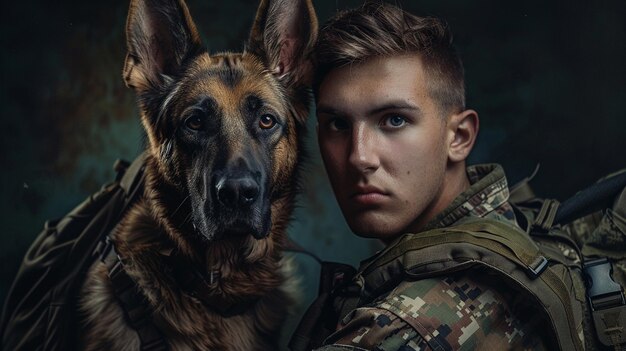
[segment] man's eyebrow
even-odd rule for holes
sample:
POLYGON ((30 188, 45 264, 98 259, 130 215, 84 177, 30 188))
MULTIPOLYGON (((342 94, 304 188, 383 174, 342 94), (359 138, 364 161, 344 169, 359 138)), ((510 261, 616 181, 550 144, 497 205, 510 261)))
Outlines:
POLYGON ((318 114, 320 113, 327 114, 335 116, 341 116, 346 114, 341 111, 336 109, 329 106, 322 105, 318 105, 317 107, 316 105, 316 113, 318 114))
POLYGON ((380 106, 378 106, 368 111, 369 115, 377 114, 389 110, 409 110, 414 111, 421 114, 421 109, 416 105, 404 100, 399 100, 397 101, 391 101, 387 102, 380 106))
MULTIPOLYGON (((382 105, 374 107, 367 112, 367 115, 371 115, 378 114, 385 111, 390 110, 407 110, 414 111, 421 115, 422 111, 418 106, 404 100, 399 100, 397 101, 392 101, 386 102, 382 105)), ((346 115, 346 113, 330 106, 322 105, 318 105, 316 108, 316 113, 319 114, 321 113, 336 116, 342 116, 346 115)))

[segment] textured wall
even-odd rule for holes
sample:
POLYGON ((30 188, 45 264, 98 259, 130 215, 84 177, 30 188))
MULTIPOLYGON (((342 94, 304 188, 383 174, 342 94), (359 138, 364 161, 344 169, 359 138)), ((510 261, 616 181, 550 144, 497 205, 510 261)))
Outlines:
MULTIPOLYGON (((402 5, 416 13, 442 16, 449 20, 466 67, 468 105, 480 112, 481 132, 472 162, 503 162, 512 182, 532 172, 537 162, 542 164, 534 183, 541 194, 562 199, 607 173, 626 166, 626 68, 626 1, 612 0, 599 2, 575 1, 531 1, 506 2, 491 0, 469 1, 406 1, 402 5)), ((113 176, 112 163, 118 157, 132 159, 142 149, 142 135, 132 92, 123 85, 121 75, 125 47, 123 33, 128 1, 34 1, 4 3, 1 15, 0 114, 1 118, 0 161, 0 208, 2 228, 0 235, 0 300, 4 297, 22 256, 46 219, 62 215, 113 176)), ((376 242, 357 239, 349 233, 330 191, 318 154, 315 140, 310 139, 311 158, 305 173, 305 187, 290 233, 293 238, 323 258, 356 264, 379 246, 376 242)), ((209 1, 189 0, 191 11, 211 51, 241 50, 258 3, 253 0, 209 1)), ((312 260, 300 257, 300 263, 308 299, 315 295, 317 267, 312 260)), ((361 1, 314 1, 321 21, 327 19, 336 9, 353 6, 361 1)))

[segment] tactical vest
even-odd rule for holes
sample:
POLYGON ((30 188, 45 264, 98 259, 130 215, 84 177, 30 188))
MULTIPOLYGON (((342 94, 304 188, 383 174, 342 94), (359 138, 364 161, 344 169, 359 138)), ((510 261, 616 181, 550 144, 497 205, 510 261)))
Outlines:
MULTIPOLYGON (((540 310, 550 330, 548 344, 562 350, 626 350, 626 306, 623 289, 612 277, 614 259, 593 251, 596 257, 585 257, 578 247, 585 247, 562 228, 554 223, 559 205, 555 200, 536 200, 532 192, 522 184, 515 193, 519 206, 514 206, 521 229, 507 223, 482 218, 468 217, 450 227, 435 229, 415 234, 406 234, 390 245, 355 272, 345 265, 328 263, 322 269, 323 282, 320 286, 321 294, 304 316, 289 345, 293 351, 310 349, 321 345, 326 337, 335 330, 338 321, 353 309, 369 304, 377 297, 391 290, 401 282, 448 275, 454 272, 480 269, 489 273, 523 296, 540 310), (323 291, 324 287, 343 280, 329 291, 323 291)), ((614 206, 626 206, 626 191, 614 206)), ((615 229, 626 237, 626 226, 615 229)), ((605 217, 613 213, 610 208, 605 213, 605 217)), ((626 254, 623 250, 620 254, 623 260, 626 254)))

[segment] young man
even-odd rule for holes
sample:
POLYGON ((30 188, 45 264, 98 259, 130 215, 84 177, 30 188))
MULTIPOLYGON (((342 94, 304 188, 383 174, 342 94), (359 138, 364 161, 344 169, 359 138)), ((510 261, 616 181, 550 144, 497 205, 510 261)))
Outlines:
MULTIPOLYGON (((469 218, 486 218, 517 226, 516 217, 508 200, 509 192, 503 169, 497 165, 480 165, 466 168, 466 160, 474 144, 479 128, 479 119, 476 112, 465 107, 463 67, 451 44, 451 35, 446 25, 437 19, 416 17, 394 6, 370 2, 360 8, 338 14, 321 29, 317 51, 316 92, 319 146, 335 195, 347 222, 354 233, 360 236, 379 239, 388 245, 398 242, 404 234, 457 225, 469 218)), ((515 300, 515 294, 503 284, 479 270, 462 270, 455 273, 423 279, 390 276, 385 278, 398 283, 373 296, 363 296, 363 278, 358 275, 354 280, 360 303, 346 313, 340 303, 332 302, 336 311, 321 310, 338 317, 335 330, 322 344, 314 342, 308 346, 326 350, 464 350, 541 349, 546 347, 541 335, 539 321, 530 309, 515 300)), ((334 323, 323 316, 324 324, 334 323)))

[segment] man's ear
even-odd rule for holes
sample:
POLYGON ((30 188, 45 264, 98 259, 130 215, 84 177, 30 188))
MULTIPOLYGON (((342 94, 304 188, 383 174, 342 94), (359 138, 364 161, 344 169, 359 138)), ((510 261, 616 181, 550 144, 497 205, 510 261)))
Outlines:
POLYGON ((185 59, 200 52, 202 48, 201 41, 195 25, 189 14, 188 8, 183 0, 131 0, 126 28, 128 50, 124 66, 123 75, 126 85, 133 88, 138 92, 142 92, 159 87, 167 77, 177 73, 185 59))
POLYGON ((310 85, 312 76, 312 65, 310 57, 317 38, 318 26, 317 18, 311 0, 261 0, 247 45, 246 51, 250 52, 260 57, 273 74, 277 76, 281 82, 287 86, 294 84, 301 85, 310 85))
POLYGON ((467 158, 473 147, 479 130, 479 120, 477 112, 473 110, 466 110, 450 116, 447 125, 449 133, 448 158, 451 162, 458 162, 463 161, 467 158))

